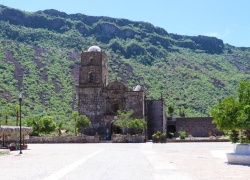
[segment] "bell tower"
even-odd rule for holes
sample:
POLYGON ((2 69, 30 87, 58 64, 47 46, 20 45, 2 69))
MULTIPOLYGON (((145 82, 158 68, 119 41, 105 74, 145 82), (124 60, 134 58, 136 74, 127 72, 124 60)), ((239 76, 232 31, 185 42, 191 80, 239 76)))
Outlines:
POLYGON ((108 73, 107 62, 108 64, 107 56, 101 49, 100 47, 96 46, 91 46, 88 50, 87 52, 82 52, 81 57, 81 66, 79 72, 79 87, 105 87, 108 83, 108 73))
POLYGON ((106 92, 105 90, 108 83, 108 69, 107 65, 108 61, 107 55, 102 51, 100 47, 96 46, 91 46, 87 52, 81 52, 81 65, 79 71, 79 78, 78 101, 78 111, 79 115, 86 115, 90 119, 91 123, 91 127, 84 130, 87 135, 93 135, 97 132, 103 134, 106 129, 107 128, 103 128, 99 130, 95 127, 105 127, 105 123, 103 119, 106 111, 106 92))

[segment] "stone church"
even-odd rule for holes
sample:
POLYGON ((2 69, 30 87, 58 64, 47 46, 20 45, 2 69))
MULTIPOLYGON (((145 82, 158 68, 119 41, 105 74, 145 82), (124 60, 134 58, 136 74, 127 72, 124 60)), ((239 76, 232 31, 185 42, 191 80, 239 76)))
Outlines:
POLYGON ((138 85, 132 90, 128 89, 123 83, 117 81, 113 82, 108 82, 108 58, 105 52, 99 46, 92 46, 85 52, 81 52, 81 65, 79 71, 78 106, 78 111, 80 115, 85 115, 91 120, 91 127, 83 131, 88 135, 93 135, 97 133, 104 139, 110 139, 113 133, 120 133, 121 130, 113 125, 117 115, 117 110, 134 110, 133 117, 136 118, 143 118, 147 123, 147 135, 150 139, 154 132, 158 131, 166 132, 166 122, 164 102, 162 98, 159 100, 147 100, 145 93, 140 85, 138 85))

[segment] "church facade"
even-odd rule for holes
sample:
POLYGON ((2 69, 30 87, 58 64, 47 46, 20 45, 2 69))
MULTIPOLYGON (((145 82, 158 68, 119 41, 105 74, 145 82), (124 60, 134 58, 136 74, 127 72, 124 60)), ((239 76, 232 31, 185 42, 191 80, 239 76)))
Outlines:
POLYGON ((158 131, 166 132, 166 124, 165 109, 163 99, 157 100, 147 100, 143 89, 138 85, 132 90, 128 89, 123 83, 117 81, 108 83, 108 58, 105 52, 101 50, 101 48, 97 46, 92 46, 86 51, 81 53, 81 65, 79 71, 78 105, 78 109, 79 115, 85 115, 91 120, 91 127, 85 130, 84 133, 88 135, 93 135, 97 133, 104 139, 110 139, 113 133, 120 133, 121 130, 113 125, 117 115, 117 110, 134 110, 133 118, 139 118, 147 120, 147 136, 150 138, 154 132, 158 131))

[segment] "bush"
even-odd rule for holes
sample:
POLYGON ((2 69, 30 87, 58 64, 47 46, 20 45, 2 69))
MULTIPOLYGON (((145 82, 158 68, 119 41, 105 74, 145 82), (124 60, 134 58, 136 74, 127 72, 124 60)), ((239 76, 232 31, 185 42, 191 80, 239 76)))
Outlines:
POLYGON ((52 133, 56 129, 56 125, 54 121, 54 117, 52 116, 44 116, 38 119, 32 118, 27 120, 27 124, 28 126, 33 128, 33 132, 30 134, 34 136, 39 136, 41 133, 48 134, 52 133))
POLYGON ((180 131, 178 132, 179 134, 179 138, 181 139, 185 139, 186 135, 186 132, 184 131, 180 131))
POLYGON ((162 133, 159 138, 160 138, 160 142, 162 143, 166 143, 166 134, 164 133, 162 133))
POLYGON ((89 128, 91 124, 90 120, 89 119, 86 115, 80 115, 77 120, 76 124, 76 128, 77 127, 79 132, 82 134, 83 134, 83 130, 86 128, 89 128))
POLYGON ((152 135, 152 139, 153 143, 159 143, 157 142, 166 143, 166 134, 159 131, 158 131, 152 135))
POLYGON ((168 134, 168 138, 172 139, 174 137, 174 133, 170 132, 168 134))
POLYGON ((154 135, 153 133, 152 138, 153 143, 158 143, 159 139, 159 138, 155 133, 154 135))

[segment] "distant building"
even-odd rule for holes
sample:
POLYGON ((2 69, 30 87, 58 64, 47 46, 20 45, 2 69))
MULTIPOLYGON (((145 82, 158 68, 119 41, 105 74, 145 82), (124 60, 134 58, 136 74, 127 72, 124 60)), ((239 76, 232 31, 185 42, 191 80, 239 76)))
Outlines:
POLYGON ((157 100, 146 100, 145 93, 140 85, 137 85, 133 90, 129 90, 123 83, 117 81, 109 83, 108 80, 108 58, 104 51, 103 52, 99 46, 91 46, 87 51, 81 53, 81 64, 79 72, 79 87, 78 91, 79 95, 78 109, 79 115, 84 114, 91 120, 91 127, 85 130, 84 133, 88 135, 93 135, 97 133, 102 136, 103 139, 109 139, 113 133, 119 133, 122 131, 113 124, 116 118, 117 110, 134 110, 133 118, 144 118, 148 125, 147 132, 149 138, 151 138, 152 134, 157 131, 166 132, 166 124, 165 109, 163 99, 157 100))

